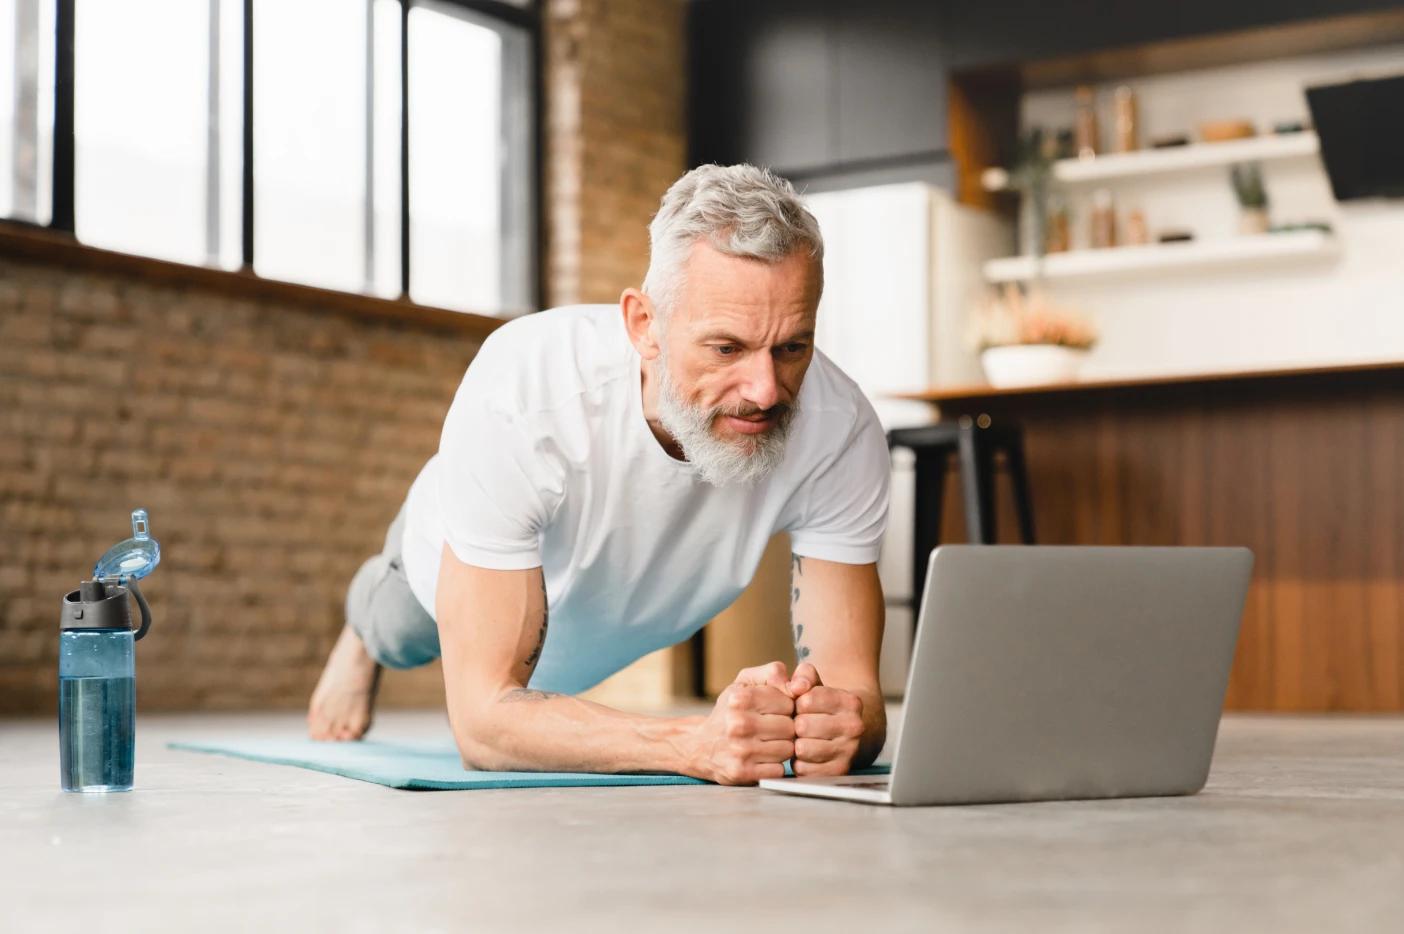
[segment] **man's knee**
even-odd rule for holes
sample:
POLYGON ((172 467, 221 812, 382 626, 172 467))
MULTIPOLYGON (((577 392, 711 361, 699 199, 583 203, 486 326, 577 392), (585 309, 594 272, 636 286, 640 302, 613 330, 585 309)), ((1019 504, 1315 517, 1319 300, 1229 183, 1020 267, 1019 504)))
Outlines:
POLYGON ((418 667, 436 659, 440 653, 437 626, 420 604, 410 588, 399 561, 379 554, 366 561, 353 577, 347 593, 346 610, 347 623, 360 638, 368 653, 381 665, 398 669, 418 667))

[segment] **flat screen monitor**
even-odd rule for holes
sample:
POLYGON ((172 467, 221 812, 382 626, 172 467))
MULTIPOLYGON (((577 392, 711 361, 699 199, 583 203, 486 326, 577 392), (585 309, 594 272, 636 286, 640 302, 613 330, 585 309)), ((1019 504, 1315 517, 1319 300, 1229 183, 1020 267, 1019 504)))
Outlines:
POLYGON ((1321 153, 1336 199, 1340 201, 1373 197, 1404 197, 1404 75, 1307 88, 1306 95, 1320 141, 1321 153))

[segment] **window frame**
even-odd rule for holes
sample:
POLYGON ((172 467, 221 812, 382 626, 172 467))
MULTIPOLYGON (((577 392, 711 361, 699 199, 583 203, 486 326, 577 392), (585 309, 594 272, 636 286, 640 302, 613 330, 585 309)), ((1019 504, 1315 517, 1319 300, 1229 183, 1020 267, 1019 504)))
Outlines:
MULTIPOLYGON (((527 197, 528 233, 527 282, 530 308, 540 308, 544 293, 543 108, 542 14, 538 0, 516 3, 505 0, 434 0, 438 4, 459 7, 525 33, 529 57, 529 125, 527 197)), ((0 218, 5 225, 44 229, 63 236, 83 248, 107 253, 100 248, 78 243, 75 233, 75 73, 74 50, 76 0, 55 0, 54 118, 52 203, 49 223, 41 225, 15 218, 0 218)), ((253 147, 254 77, 253 0, 222 0, 241 4, 243 17, 241 249, 241 267, 233 272, 210 266, 192 266, 216 275, 261 279, 254 271, 254 165, 257 154, 253 147)), ((397 306, 416 305, 409 297, 410 259, 408 28, 409 11, 418 0, 394 0, 400 7, 400 288, 399 298, 381 300, 361 291, 344 293, 397 306)), ((454 312, 500 321, 509 316, 484 312, 454 312)))

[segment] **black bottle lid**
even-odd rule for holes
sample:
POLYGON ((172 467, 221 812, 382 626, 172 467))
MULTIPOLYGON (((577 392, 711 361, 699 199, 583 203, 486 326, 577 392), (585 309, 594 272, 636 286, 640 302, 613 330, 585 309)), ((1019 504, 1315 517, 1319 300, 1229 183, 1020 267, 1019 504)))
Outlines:
POLYGON ((98 580, 84 580, 78 589, 70 592, 64 596, 61 620, 61 630, 85 629, 131 629, 132 625, 128 597, 128 588, 115 583, 98 580))

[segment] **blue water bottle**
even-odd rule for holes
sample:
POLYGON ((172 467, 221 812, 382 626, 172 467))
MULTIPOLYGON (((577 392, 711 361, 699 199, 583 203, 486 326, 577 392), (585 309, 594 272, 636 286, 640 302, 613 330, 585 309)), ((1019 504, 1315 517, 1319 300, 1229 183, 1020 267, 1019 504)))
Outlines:
POLYGON ((151 621, 149 608, 136 581, 154 570, 160 559, 159 544, 150 536, 146 510, 132 512, 133 537, 109 549, 97 563, 92 578, 65 596, 62 609, 59 660, 59 719, 61 786, 69 792, 129 791, 133 784, 135 728, 135 671, 134 642, 145 636, 151 621), (133 632, 128 595, 136 598, 141 616, 140 626, 133 632))

